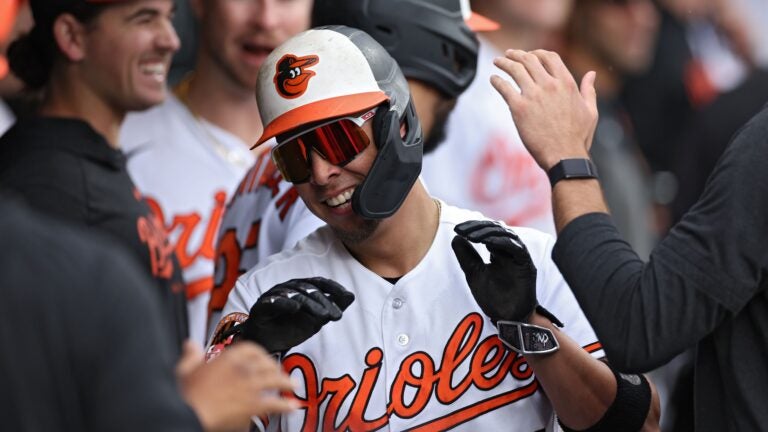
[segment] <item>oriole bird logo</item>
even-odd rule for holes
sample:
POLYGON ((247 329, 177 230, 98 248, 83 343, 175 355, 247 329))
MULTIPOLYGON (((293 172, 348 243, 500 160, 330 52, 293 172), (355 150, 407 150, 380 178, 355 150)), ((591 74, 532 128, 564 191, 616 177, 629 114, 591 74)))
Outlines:
POLYGON ((274 83, 279 94, 284 98, 291 99, 301 96, 307 89, 309 81, 317 73, 306 68, 316 65, 319 61, 318 55, 309 55, 300 57, 290 54, 286 54, 276 63, 276 73, 274 77, 274 83))

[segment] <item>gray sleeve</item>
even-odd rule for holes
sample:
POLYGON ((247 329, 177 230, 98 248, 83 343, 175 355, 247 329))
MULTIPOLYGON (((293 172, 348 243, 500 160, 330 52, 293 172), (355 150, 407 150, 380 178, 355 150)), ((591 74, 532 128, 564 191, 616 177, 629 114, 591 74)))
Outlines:
POLYGON ((608 215, 599 213, 585 215, 573 221, 562 231, 553 251, 553 257, 604 346, 609 361, 620 370, 640 372, 655 368, 696 343, 713 330, 725 319, 738 313, 756 294, 767 287, 768 249, 762 245, 768 235, 768 179, 761 173, 768 151, 768 110, 764 110, 737 135, 717 165, 698 203, 654 250, 648 263, 642 262, 628 244, 621 239, 608 215))

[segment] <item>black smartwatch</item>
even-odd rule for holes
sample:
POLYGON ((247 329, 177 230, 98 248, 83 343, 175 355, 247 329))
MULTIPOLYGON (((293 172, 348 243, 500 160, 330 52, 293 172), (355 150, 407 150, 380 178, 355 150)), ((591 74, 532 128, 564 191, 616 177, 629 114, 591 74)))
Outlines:
POLYGON ((554 187, 557 182, 564 179, 586 179, 591 178, 598 179, 598 174, 597 169, 591 160, 587 159, 563 159, 551 168, 547 173, 552 187, 554 187))

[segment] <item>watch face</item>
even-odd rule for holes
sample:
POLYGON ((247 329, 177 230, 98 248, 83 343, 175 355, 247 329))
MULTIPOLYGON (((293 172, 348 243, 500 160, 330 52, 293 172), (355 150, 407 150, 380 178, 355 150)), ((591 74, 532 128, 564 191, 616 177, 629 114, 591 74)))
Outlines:
POLYGON ((561 161, 563 166, 564 172, 566 178, 584 178, 595 177, 597 173, 593 169, 594 166, 590 160, 586 159, 569 159, 561 161))

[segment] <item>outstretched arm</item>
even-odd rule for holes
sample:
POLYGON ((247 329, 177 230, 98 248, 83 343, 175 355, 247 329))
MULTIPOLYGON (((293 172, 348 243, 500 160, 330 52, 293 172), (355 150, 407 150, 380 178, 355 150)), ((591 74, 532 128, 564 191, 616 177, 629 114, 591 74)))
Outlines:
MULTIPOLYGON (((562 159, 579 158, 590 158, 589 152, 597 124, 598 114, 594 84, 596 76, 592 71, 585 75, 579 87, 557 53, 539 50, 530 53, 517 50, 508 50, 505 58, 498 58, 493 62, 517 82, 522 91, 516 90, 509 81, 494 75, 491 79, 492 84, 509 105, 524 144, 541 168, 547 172, 562 159)), ((575 218, 590 213, 609 213, 599 183, 594 179, 559 181, 553 188, 553 209, 558 233, 575 218)))
MULTIPOLYGON (((768 234, 764 211, 768 206, 768 185, 761 162, 768 147, 768 109, 764 111, 738 134, 715 169, 699 202, 654 250, 648 263, 644 263, 618 233, 610 220, 597 179, 558 181, 553 190, 553 207, 559 236, 552 256, 602 343, 612 364, 624 371, 647 371, 659 366, 698 342, 728 318, 741 311, 765 283, 765 264, 768 252, 761 242, 768 234)), ((547 170, 563 158, 586 158, 596 126, 597 114, 593 72, 585 75, 579 87, 557 54, 545 51, 526 52, 510 50, 494 62, 520 85, 521 93, 504 79, 495 75, 491 82, 508 104, 525 146, 543 169, 547 170)))

